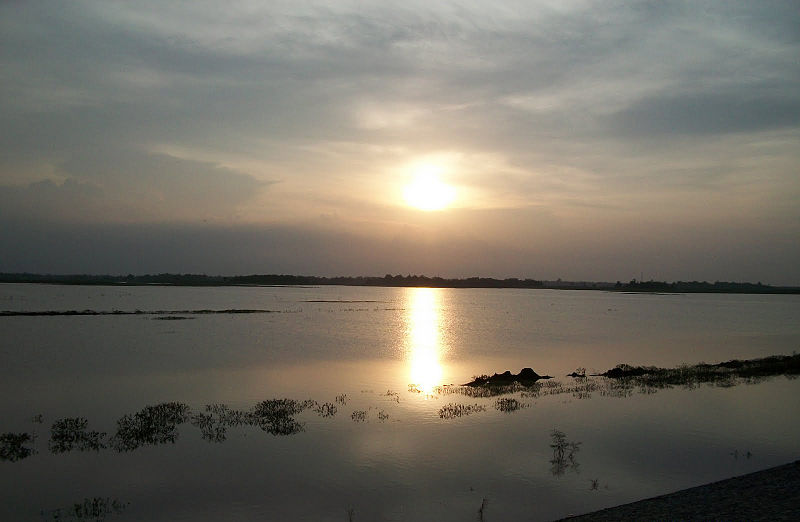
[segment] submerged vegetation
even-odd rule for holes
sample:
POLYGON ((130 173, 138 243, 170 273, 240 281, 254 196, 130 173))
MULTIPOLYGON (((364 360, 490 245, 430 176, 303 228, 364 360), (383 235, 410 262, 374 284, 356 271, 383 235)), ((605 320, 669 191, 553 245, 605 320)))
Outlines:
POLYGON ((52 453, 62 453, 74 450, 83 451, 98 451, 105 448, 105 444, 102 442, 106 435, 104 432, 92 431, 88 431, 88 420, 84 418, 80 417, 78 418, 66 418, 58 420, 52 425, 51 432, 51 437, 48 446, 52 453))
POLYGON ((521 402, 514 398, 503 397, 496 399, 495 404, 495 409, 502 412, 509 413, 516 411, 527 406, 526 404, 521 402))
POLYGON ((716 364, 701 363, 691 366, 685 365, 674 368, 664 368, 626 365, 621 364, 597 376, 605 377, 616 380, 631 380, 642 386, 665 387, 679 385, 683 386, 704 383, 727 385, 737 379, 752 380, 779 375, 794 376, 800 375, 800 353, 791 355, 779 355, 756 359, 746 360, 732 360, 716 364))
POLYGON ((56 520, 60 521, 83 520, 91 520, 96 522, 105 520, 108 515, 116 514, 120 514, 125 511, 129 504, 121 501, 119 499, 107 497, 95 497, 91 499, 86 498, 81 502, 77 502, 68 507, 59 508, 47 511, 42 511, 41 515, 43 520, 56 520))
POLYGON ((185 404, 176 402, 170 402, 147 407, 132 415, 126 415, 117 421, 118 428, 116 433, 110 441, 111 447, 120 452, 131 451, 145 445, 156 445, 176 442, 178 435, 177 426, 185 422, 188 418, 189 406, 185 404))
POLYGON ((15 462, 26 458, 34 454, 35 450, 27 446, 26 444, 33 441, 32 435, 27 433, 5 433, 0 435, 0 461, 4 461, 15 462))
POLYGON ((574 471, 578 471, 579 465, 576 459, 576 455, 580 449, 581 442, 568 441, 564 432, 556 429, 551 431, 551 442, 550 446, 553 451, 552 459, 550 461, 551 467, 550 471, 555 476, 562 476, 567 469, 574 471))
POLYGON ((477 404, 466 404, 450 403, 439 409, 438 416, 443 419, 451 419, 468 415, 477 412, 481 412, 486 410, 486 406, 477 404))

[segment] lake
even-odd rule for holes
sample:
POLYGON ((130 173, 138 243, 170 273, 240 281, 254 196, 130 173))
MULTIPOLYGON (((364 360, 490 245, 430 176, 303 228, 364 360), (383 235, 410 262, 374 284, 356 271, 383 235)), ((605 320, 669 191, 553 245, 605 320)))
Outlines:
POLYGON ((800 295, 659 295, 582 291, 341 287, 127 287, 2 284, 0 288, 0 311, 136 311, 140 314, 26 316, 0 317, 0 428, 6 449, 0 467, 0 520, 261 520, 386 521, 550 520, 637 500, 786 463, 800 457, 800 380, 780 376, 733 386, 699 386, 611 393, 599 389, 576 393, 569 373, 580 367, 597 374, 622 363, 668 367, 792 353, 800 348, 800 295), (494 398, 458 393, 474 376, 525 368, 554 377, 536 393, 520 389, 494 398), (261 310, 265 313, 197 313, 211 310, 261 310), (8 435, 29 435, 21 446, 8 435))

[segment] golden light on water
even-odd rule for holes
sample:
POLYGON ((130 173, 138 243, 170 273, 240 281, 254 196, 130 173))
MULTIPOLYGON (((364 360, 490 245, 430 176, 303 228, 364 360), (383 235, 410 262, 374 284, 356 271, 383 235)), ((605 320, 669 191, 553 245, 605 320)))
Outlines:
POLYGON ((428 288, 410 288, 407 308, 408 312, 407 339, 407 357, 409 369, 409 382, 415 385, 419 390, 427 395, 433 392, 434 387, 442 383, 443 370, 439 360, 443 350, 441 335, 440 290, 428 288))

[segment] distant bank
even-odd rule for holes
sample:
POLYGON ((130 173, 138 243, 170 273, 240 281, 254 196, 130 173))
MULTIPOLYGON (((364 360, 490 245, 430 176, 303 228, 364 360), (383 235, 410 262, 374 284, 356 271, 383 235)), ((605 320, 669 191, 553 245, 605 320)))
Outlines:
POLYGON ((653 293, 734 293, 757 294, 800 294, 800 287, 772 286, 759 283, 678 281, 674 282, 632 280, 626 283, 621 282, 551 281, 511 278, 501 279, 477 277, 455 279, 417 275, 386 275, 382 277, 364 276, 329 277, 275 274, 231 276, 212 276, 200 274, 96 275, 79 274, 61 275, 25 273, 0 273, 0 283, 26 283, 80 285, 159 285, 182 286, 315 286, 332 285, 355 286, 400 287, 481 288, 512 288, 578 290, 594 290, 653 293))

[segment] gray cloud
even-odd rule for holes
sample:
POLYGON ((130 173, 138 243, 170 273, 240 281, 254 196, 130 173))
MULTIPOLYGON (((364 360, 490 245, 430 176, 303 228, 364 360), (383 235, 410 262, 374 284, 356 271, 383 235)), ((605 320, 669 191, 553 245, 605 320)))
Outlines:
POLYGON ((797 128, 800 124, 800 99, 782 93, 774 97, 754 92, 745 96, 720 92, 694 95, 655 97, 641 100, 612 116, 610 126, 630 135, 658 138, 666 134, 707 134, 716 135, 735 132, 753 132, 785 128, 797 128))
POLYGON ((250 176, 205 162, 181 159, 159 154, 148 154, 126 150, 100 149, 75 155, 58 166, 56 173, 66 177, 62 183, 47 180, 20 186, 0 186, 0 215, 9 218, 39 219, 43 216, 66 221, 77 221, 82 223, 174 220, 179 221, 195 221, 199 220, 230 221, 236 216, 238 206, 251 198, 269 185, 250 176))

